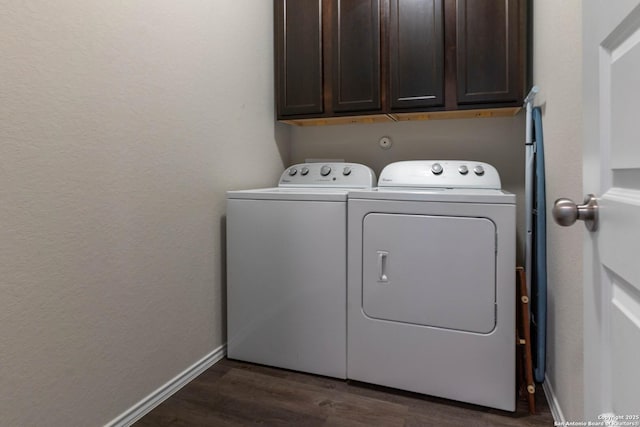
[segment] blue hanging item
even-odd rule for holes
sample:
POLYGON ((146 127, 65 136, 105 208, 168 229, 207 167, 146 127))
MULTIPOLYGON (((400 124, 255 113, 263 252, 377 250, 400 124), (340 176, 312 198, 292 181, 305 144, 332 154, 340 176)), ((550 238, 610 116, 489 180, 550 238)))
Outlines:
POLYGON ((544 381, 545 377, 546 345, 547 292, 546 220, 545 170, 542 119, 542 113, 540 107, 535 107, 532 111, 534 146, 534 167, 532 225, 532 248, 531 301, 531 329, 533 349, 534 375, 536 382, 540 383, 544 381))

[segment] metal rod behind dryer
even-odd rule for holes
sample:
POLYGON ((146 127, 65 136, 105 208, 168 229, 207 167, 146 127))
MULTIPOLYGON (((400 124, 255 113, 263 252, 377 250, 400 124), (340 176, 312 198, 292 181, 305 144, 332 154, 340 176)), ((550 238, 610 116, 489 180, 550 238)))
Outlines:
POLYGON ((532 105, 535 97, 539 90, 538 86, 533 86, 532 88, 524 100, 524 106, 526 113, 525 143, 527 145, 533 144, 532 135, 533 131, 532 116, 532 105))
POLYGON ((533 86, 524 100, 524 105, 526 113, 525 144, 525 230, 524 242, 525 246, 524 251, 525 272, 528 296, 530 297, 531 287, 532 267, 532 252, 533 246, 532 242, 533 224, 533 200, 534 160, 535 152, 533 144, 533 133, 532 106, 536 95, 539 91, 538 86, 533 86))

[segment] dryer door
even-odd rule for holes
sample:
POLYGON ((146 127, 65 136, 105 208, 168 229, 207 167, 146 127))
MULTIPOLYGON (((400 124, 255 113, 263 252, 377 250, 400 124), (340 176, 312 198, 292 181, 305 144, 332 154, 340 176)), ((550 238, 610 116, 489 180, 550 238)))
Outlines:
POLYGON ((496 298, 496 225, 488 218, 370 213, 364 218, 363 231, 363 258, 362 309, 367 316, 376 319, 486 334, 492 331, 496 324, 495 306, 496 298))

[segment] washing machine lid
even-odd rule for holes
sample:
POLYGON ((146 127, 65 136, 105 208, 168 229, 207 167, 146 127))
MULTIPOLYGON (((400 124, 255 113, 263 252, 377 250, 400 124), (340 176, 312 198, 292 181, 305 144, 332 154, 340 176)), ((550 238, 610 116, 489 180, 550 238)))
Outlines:
POLYGON ((340 188, 287 188, 276 187, 272 188, 254 189, 249 190, 227 191, 227 199, 273 200, 296 201, 346 201, 349 190, 340 188))

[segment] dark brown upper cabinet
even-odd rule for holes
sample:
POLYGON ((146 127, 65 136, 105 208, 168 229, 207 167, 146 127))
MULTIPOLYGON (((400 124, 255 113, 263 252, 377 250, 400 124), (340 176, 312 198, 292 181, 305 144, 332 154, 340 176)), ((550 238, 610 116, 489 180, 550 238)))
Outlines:
POLYGON ((443 0, 420 0, 416 1, 390 0, 388 33, 389 45, 388 55, 389 61, 390 107, 392 111, 410 108, 426 108, 444 105, 444 50, 443 0))
POLYGON ((352 116, 379 117, 401 121, 404 113, 438 112, 520 106, 524 95, 526 80, 526 0, 275 0, 275 42, 277 117, 282 120, 352 116))
POLYGON ((380 15, 381 9, 379 0, 336 0, 331 2, 332 10, 332 55, 333 63, 331 91, 333 95, 333 112, 379 111, 381 107, 380 52, 380 15))
POLYGON ((507 102, 522 102, 524 74, 521 70, 521 56, 523 52, 521 48, 519 1, 513 0, 457 0, 457 100, 459 104, 507 102))
POLYGON ((319 116, 324 112, 323 103, 323 83, 322 0, 276 0, 275 5, 275 16, 276 42, 275 46, 276 58, 276 92, 278 116, 307 115, 319 116))

